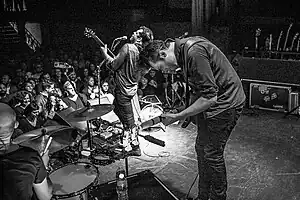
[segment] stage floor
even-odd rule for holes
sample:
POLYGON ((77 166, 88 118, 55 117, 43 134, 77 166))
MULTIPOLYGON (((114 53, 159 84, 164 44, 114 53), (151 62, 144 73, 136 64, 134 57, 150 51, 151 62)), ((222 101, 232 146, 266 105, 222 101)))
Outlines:
MULTIPOLYGON (((297 117, 293 116, 283 119, 283 114, 263 111, 257 111, 245 110, 230 138, 226 147, 225 154, 228 177, 228 200, 296 200, 300 199, 300 122, 297 117)), ((129 174, 135 173, 149 169, 163 181, 166 186, 179 198, 184 198, 197 173, 197 162, 194 147, 196 135, 196 127, 191 124, 186 129, 182 129, 179 125, 172 125, 166 128, 166 132, 161 131, 149 132, 153 136, 166 142, 166 146, 162 147, 149 143, 142 138, 140 140, 143 155, 137 158, 133 157, 129 157, 129 174)), ((117 166, 124 165, 124 161, 122 160, 106 166, 100 166, 100 184, 114 179, 117 166)), ((190 193, 190 197, 197 197, 197 181, 190 193)))

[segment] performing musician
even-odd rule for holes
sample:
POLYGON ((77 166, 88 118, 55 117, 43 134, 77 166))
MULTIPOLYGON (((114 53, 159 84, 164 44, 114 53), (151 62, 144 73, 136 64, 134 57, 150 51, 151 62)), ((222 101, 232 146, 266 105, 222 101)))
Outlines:
POLYGON ((52 196, 52 184, 47 174, 46 168, 47 168, 49 160, 48 151, 41 157, 39 153, 31 148, 17 145, 11 143, 11 138, 14 131, 18 126, 18 122, 16 119, 16 113, 11 107, 4 103, 0 103, 0 182, 1 180, 0 195, 1 199, 6 200, 50 200, 52 196))
POLYGON ((104 58, 108 61, 107 63, 108 67, 112 69, 115 73, 114 74, 115 89, 114 93, 115 97, 114 104, 115 107, 114 111, 119 118, 123 125, 125 130, 124 131, 123 140, 122 144, 126 152, 130 153, 135 156, 140 156, 141 154, 137 134, 137 128, 135 124, 134 112, 133 106, 139 106, 137 94, 138 84, 139 67, 140 53, 147 44, 153 40, 153 33, 148 27, 142 26, 136 31, 132 34, 130 39, 131 43, 126 43, 120 50, 117 56, 113 58, 107 54, 107 47, 101 48, 104 58), (136 103, 132 103, 134 99, 136 103))
POLYGON ((181 66, 183 71, 185 80, 191 88, 195 97, 191 104, 183 110, 176 113, 167 113, 162 115, 164 124, 167 125, 194 115, 197 119, 197 136, 195 148, 197 153, 199 180, 198 189, 198 200, 226 200, 227 183, 226 170, 224 158, 224 152, 225 146, 232 131, 236 125, 241 113, 245 100, 245 96, 241 81, 236 72, 226 57, 218 47, 203 37, 196 36, 182 39, 175 39, 175 41, 156 41, 161 44, 159 45, 153 43, 148 45, 145 49, 149 56, 149 61, 152 67, 166 71, 172 71, 181 66), (157 47, 156 50, 153 46, 157 47))

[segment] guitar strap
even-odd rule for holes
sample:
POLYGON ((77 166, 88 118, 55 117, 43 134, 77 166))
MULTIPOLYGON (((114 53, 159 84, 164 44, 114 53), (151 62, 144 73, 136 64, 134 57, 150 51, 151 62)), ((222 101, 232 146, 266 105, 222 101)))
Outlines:
MULTIPOLYGON (((190 97, 191 97, 190 93, 191 93, 189 85, 189 79, 188 62, 188 56, 187 56, 190 49, 193 45, 204 41, 202 40, 198 40, 202 38, 198 36, 196 41, 195 38, 188 39, 184 44, 183 51, 181 55, 183 57, 181 57, 183 61, 183 67, 185 71, 186 89, 186 102, 185 108, 188 108, 190 105, 190 97)), ((192 117, 188 117, 185 122, 181 125, 182 128, 186 128, 192 120, 192 117)))

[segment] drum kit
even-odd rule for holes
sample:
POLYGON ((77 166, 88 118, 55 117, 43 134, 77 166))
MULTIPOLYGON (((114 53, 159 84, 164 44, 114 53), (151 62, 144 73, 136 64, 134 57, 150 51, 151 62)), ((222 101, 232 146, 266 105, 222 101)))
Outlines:
MULTIPOLYGON (((50 161, 50 178, 53 183, 53 199, 84 200, 89 199, 90 191, 97 183, 99 173, 96 165, 106 165, 114 162, 114 160, 123 158, 111 148, 117 148, 117 142, 106 140, 97 135, 97 137, 93 138, 94 135, 90 127, 90 122, 112 111, 113 109, 113 105, 103 104, 84 108, 71 112, 65 116, 65 120, 71 124, 75 122, 85 122, 87 125, 87 129, 86 134, 81 134, 80 130, 72 126, 61 125, 44 127, 26 133, 14 139, 12 143, 30 147, 38 151, 42 155, 49 149, 50 161), (90 156, 85 157, 80 153, 80 149, 84 151, 82 141, 87 138, 89 141, 88 148, 84 149, 90 151, 90 156), (78 162, 79 158, 88 158, 90 162, 78 162)), ((100 127, 106 126, 111 132, 115 131, 107 123, 103 122, 100 127)), ((112 135, 120 135, 121 131, 119 131, 118 134, 112 133, 112 135)), ((118 130, 123 128, 119 125, 118 130)), ((115 141, 119 138, 115 137, 115 141)))
MULTIPOLYGON (((12 143, 30 147, 38 151, 42 155, 49 149, 50 160, 49 164, 50 178, 53 184, 53 199, 82 200, 93 199, 91 193, 93 189, 98 183, 99 177, 98 166, 111 164, 116 160, 125 159, 126 173, 128 175, 128 155, 120 144, 123 131, 123 127, 121 123, 117 122, 112 123, 101 119, 102 116, 113 111, 113 105, 107 104, 102 104, 82 108, 78 110, 70 110, 63 113, 60 117, 65 120, 64 125, 48 126, 28 132, 14 139, 12 143), (86 128, 82 125, 86 122, 86 128), (95 126, 97 131, 93 130, 95 126)), ((161 121, 162 108, 158 105, 151 104, 145 106, 141 113, 143 120, 141 127, 145 127, 152 121, 156 123, 155 117, 161 121), (153 121, 148 120, 154 117, 153 121)), ((165 146, 164 142, 149 135, 144 136, 139 134, 146 140, 161 146, 165 146)))

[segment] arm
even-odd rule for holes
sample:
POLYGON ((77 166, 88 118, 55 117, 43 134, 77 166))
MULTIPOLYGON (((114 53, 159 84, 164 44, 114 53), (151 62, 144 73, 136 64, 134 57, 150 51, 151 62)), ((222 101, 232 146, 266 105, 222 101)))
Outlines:
POLYGON ((51 180, 47 177, 42 181, 43 182, 37 184, 33 184, 33 187, 36 194, 39 200, 50 200, 52 196, 52 193, 53 189, 51 180))
POLYGON ((209 61, 206 50, 199 46, 195 46, 197 47, 191 49, 188 55, 188 66, 194 76, 195 84, 199 93, 200 93, 199 98, 187 108, 179 113, 178 114, 180 118, 184 118, 198 114, 205 111, 215 104, 217 100, 218 87, 214 78, 213 73, 209 61))
POLYGON ((39 200, 50 200, 52 196, 53 186, 52 188, 52 183, 48 176, 47 175, 46 166, 48 166, 49 160, 49 149, 44 155, 37 160, 37 165, 38 171, 33 186, 35 192, 39 200))
POLYGON ((118 54, 115 58, 110 57, 107 53, 107 48, 105 51, 105 48, 101 48, 102 50, 102 54, 103 52, 104 57, 108 62, 107 64, 111 66, 111 67, 114 71, 118 69, 124 62, 124 61, 127 56, 128 52, 129 48, 128 50, 128 46, 126 43, 120 50, 118 54))

